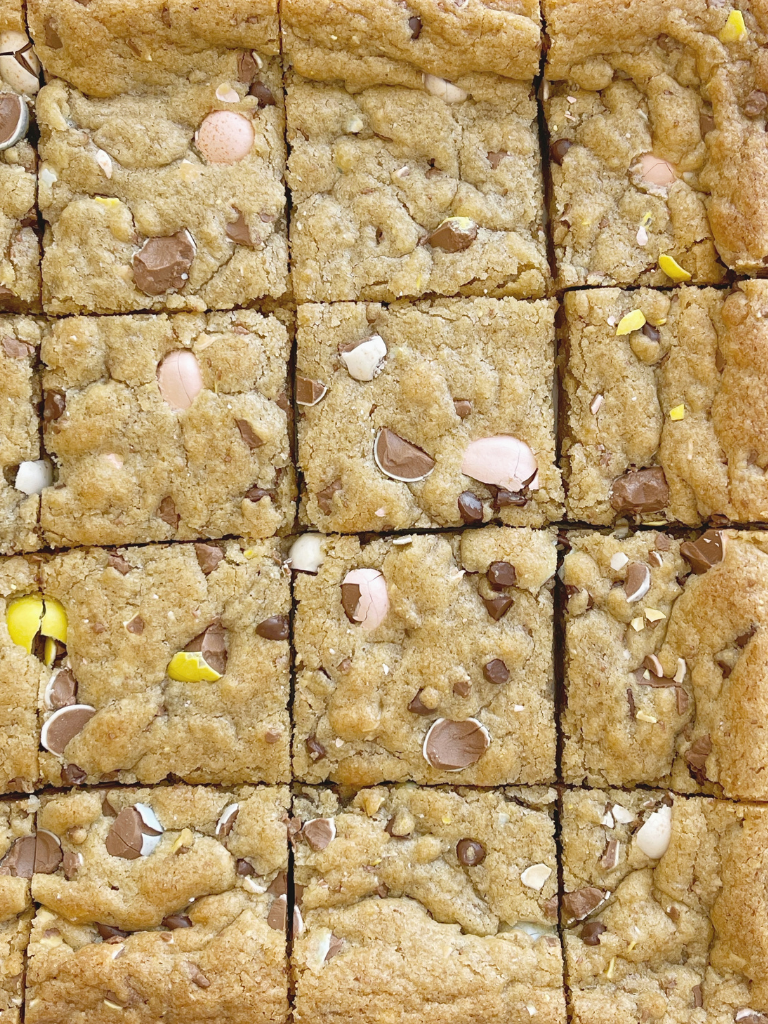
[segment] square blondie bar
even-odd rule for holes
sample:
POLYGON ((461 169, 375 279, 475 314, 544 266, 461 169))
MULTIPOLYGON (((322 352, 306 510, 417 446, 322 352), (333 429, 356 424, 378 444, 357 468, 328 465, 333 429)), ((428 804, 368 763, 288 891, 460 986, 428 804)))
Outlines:
POLYGON ((23 0, 0 0, 0 312, 20 312, 40 309, 40 248, 37 233, 37 155, 29 138, 33 119, 35 99, 40 86, 40 65, 27 33, 23 0))
POLYGON ((768 378, 764 372, 768 341, 768 281, 740 281, 731 292, 687 287, 673 291, 600 289, 567 293, 560 352, 565 401, 562 418, 564 472, 569 519, 607 525, 620 517, 656 524, 677 521, 688 524, 768 521, 768 378))
POLYGON ((37 907, 29 949, 25 1020, 31 1024, 112 1024, 116 1017, 141 1024, 163 1020, 171 1024, 202 1024, 214 1020, 243 1024, 280 1024, 289 1018, 284 894, 288 858, 285 822, 289 794, 285 788, 212 789, 178 786, 147 789, 92 790, 42 798, 37 834, 46 838, 50 862, 34 873, 32 888, 37 907))
POLYGON ((36 366, 41 338, 40 324, 30 317, 0 316, 0 555, 33 550, 39 547, 38 522, 41 489, 51 480, 50 469, 41 458, 40 421, 39 417, 40 381, 36 366))
POLYGON ((41 90, 37 108, 41 134, 40 207, 47 224, 44 241, 43 300, 49 313, 227 309, 267 296, 280 297, 287 289, 284 111, 276 0, 239 4, 228 2, 163 4, 160 0, 98 0, 86 6, 40 0, 30 4, 30 25, 45 71, 54 78, 41 90))
POLYGON ((768 1010, 768 950, 765 933, 765 882, 768 859, 768 808, 695 797, 674 797, 650 790, 631 792, 566 791, 563 797, 562 832, 563 894, 561 898, 570 1018, 575 1024, 638 1024, 649 1021, 671 1024, 761 1024, 768 1010))
POLYGON ((552 658, 553 628, 552 584, 556 565, 555 537, 553 532, 490 527, 457 535, 421 535, 364 542, 356 537, 302 537, 302 560, 311 544, 315 549, 315 562, 300 561, 298 544, 291 549, 291 563, 297 573, 295 637, 297 677, 294 710, 294 773, 305 782, 333 781, 357 787, 385 781, 490 785, 549 783, 555 778, 555 725, 552 658))
POLYGON ((294 289, 299 301, 380 300, 431 294, 539 297, 546 293, 549 277, 543 222, 544 203, 533 78, 538 73, 541 46, 538 0, 490 5, 478 0, 448 6, 439 0, 351 0, 340 5, 332 0, 287 0, 282 6, 283 49, 288 63, 287 110, 289 150, 288 180, 294 202, 291 229, 294 289))
POLYGON ((43 343, 45 443, 57 466, 57 483, 43 493, 41 519, 47 542, 55 546, 133 543, 161 540, 227 536, 266 537, 293 525, 295 484, 292 464, 287 369, 290 345, 287 329, 277 317, 242 311, 199 315, 192 314, 60 319, 46 329, 43 343))
POLYGON ((554 793, 545 789, 477 791, 411 787, 382 787, 342 796, 333 791, 301 789, 293 804, 301 829, 294 838, 296 894, 299 905, 291 960, 296 988, 295 1021, 322 1024, 343 1020, 375 1024, 396 1020, 409 1024, 445 1024, 460 1020, 481 1020, 491 1024, 528 1024, 529 1020, 565 1024, 560 942, 553 924, 557 917, 556 856, 552 813, 554 793))
POLYGON ((715 285, 724 279, 726 266, 744 274, 764 274, 768 255, 768 155, 764 138, 768 105, 768 70, 764 58, 768 24, 762 3, 745 0, 736 6, 719 0, 620 0, 544 0, 543 9, 551 44, 547 57, 543 98, 550 136, 551 216, 559 286, 620 284, 666 286, 682 281, 715 285))
POLYGON ((458 526, 497 519, 514 526, 538 526, 561 518, 563 494, 556 460, 552 388, 554 373, 554 302, 469 298, 388 306, 370 303, 299 306, 298 317, 297 399, 300 404, 299 459, 306 487, 304 511, 310 522, 325 532, 382 531, 415 527, 458 526))
POLYGON ((699 537, 682 541, 651 530, 624 537, 569 533, 570 552, 566 555, 562 572, 567 594, 565 644, 567 705, 563 714, 563 777, 567 783, 607 786, 663 785, 682 792, 704 791, 742 800, 767 800, 768 733, 764 725, 767 699, 765 686, 768 591, 768 536, 762 532, 709 530, 699 537))

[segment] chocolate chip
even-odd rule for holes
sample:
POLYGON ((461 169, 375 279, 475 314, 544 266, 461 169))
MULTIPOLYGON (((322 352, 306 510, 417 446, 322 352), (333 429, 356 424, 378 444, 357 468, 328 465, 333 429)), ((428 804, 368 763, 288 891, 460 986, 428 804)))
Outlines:
POLYGON ((591 885, 571 892, 565 893, 562 898, 562 905, 569 922, 581 921, 587 917, 599 906, 605 901, 605 892, 591 885))
POLYGON ((420 689, 410 702, 408 705, 408 710, 420 716, 428 716, 435 713, 435 709, 426 707, 421 701, 420 696, 422 689, 420 689))
POLYGON ((138 615, 137 615, 127 623, 125 628, 129 632, 136 635, 140 635, 143 633, 145 626, 144 620, 138 615))
POLYGON ((510 506, 521 507, 527 504, 527 498, 521 493, 507 490, 503 488, 497 488, 494 497, 493 505, 496 510, 510 506))
POLYGON ((635 471, 630 471, 614 481, 611 494, 611 507, 620 514, 636 514, 656 512, 663 510, 669 502, 669 489, 663 470, 659 466, 635 471))
POLYGON ((453 401, 456 414, 462 420, 468 417, 472 411, 472 405, 470 401, 466 399, 454 399, 453 401))
POLYGON ((513 603, 513 598, 507 595, 499 595, 498 597, 490 598, 482 597, 483 602, 489 614, 494 621, 499 621, 506 613, 513 603))
POLYGON ((288 890, 287 873, 285 872, 279 872, 267 888, 267 893, 275 896, 286 895, 288 890))
POLYGON ((256 627, 256 631, 257 635, 265 639, 276 641, 280 641, 287 640, 289 636, 289 616, 285 614, 278 614, 269 617, 261 622, 256 627))
POLYGON ((351 669, 352 665, 352 660, 349 658, 345 658, 337 665, 337 669, 340 673, 345 674, 351 669))
POLYGON ((142 854, 145 835, 158 835, 157 831, 146 825, 139 810, 135 807, 125 807, 116 817, 105 840, 105 845, 108 853, 112 856, 130 860, 138 859, 142 854))
POLYGON ((328 485, 322 490, 316 493, 316 497, 321 509, 324 513, 329 514, 332 510, 332 503, 333 495, 342 489, 342 485, 341 481, 337 479, 328 485))
POLYGON ((641 328, 641 333, 649 339, 655 342, 659 341, 661 337, 661 332, 653 325, 646 321, 641 328))
POLYGON ((59 390, 50 390, 45 393, 43 409, 43 418, 45 422, 51 422, 60 418, 64 412, 66 405, 66 398, 64 393, 59 390))
POLYGON ((768 1024, 768 1015, 752 1010, 738 1010, 733 1019, 739 1024, 768 1024))
POLYGON ((744 648, 755 634, 757 631, 757 626, 753 624, 746 632, 735 638, 734 642, 738 648, 744 648))
POLYGON ((341 604, 349 622, 356 623, 354 616, 360 600, 361 593, 359 585, 352 583, 341 583, 341 604))
POLYGON ((631 688, 627 688, 626 692, 629 709, 630 718, 635 721, 636 715, 636 707, 633 692, 631 688))
POLYGON ((225 230, 226 236, 236 243, 250 247, 254 247, 254 242, 248 225, 242 212, 236 209, 238 216, 235 220, 226 224, 225 230))
POLYGON ((411 39, 414 41, 418 39, 422 30, 423 24, 420 18, 415 16, 409 18, 408 25, 411 32, 411 39))
POLYGON ((255 81, 251 86, 249 90, 249 94, 256 97, 258 101, 259 110, 269 106, 276 106, 276 102, 273 94, 267 85, 260 81, 255 81))
POLYGON ((483 672, 484 678, 489 682, 496 685, 501 685, 505 683, 509 680, 510 673, 504 661, 500 659, 493 659, 484 665, 483 672))
POLYGON ((62 784, 72 786, 84 784, 87 778, 87 773, 77 765, 73 763, 69 763, 62 768, 61 773, 62 784))
POLYGON ((316 405, 325 395, 328 389, 322 382, 312 379, 297 375, 295 382, 295 395, 297 404, 310 407, 316 405))
POLYGON ((71 669, 64 669, 56 673, 47 692, 47 699, 52 709, 57 710, 77 703, 77 683, 71 669))
POLYGON ((165 237, 155 237, 147 239, 139 253, 134 256, 132 262, 135 283, 138 289, 150 296, 157 296, 183 288, 188 279, 188 272, 195 257, 196 248, 189 233, 185 228, 172 235, 165 237))
POLYGON ((208 988, 211 984, 209 980, 196 964, 187 961, 187 965, 191 981, 197 986, 201 988, 208 988))
POLYGON ((208 666, 220 675, 225 675, 228 657, 226 645, 226 631, 220 620, 216 619, 203 631, 191 640, 183 650, 192 653, 199 652, 208 666))
POLYGON ((458 507, 460 515, 464 523, 470 523, 481 522, 483 519, 483 504, 477 496, 472 491, 463 491, 458 498, 458 507))
POLYGON ((655 544, 655 548, 659 551, 669 551, 671 548, 672 542, 668 535, 660 533, 656 535, 655 544))
POLYGON ((41 737, 41 741, 46 748, 54 754, 63 755, 65 748, 72 739, 80 733, 96 712, 93 707, 82 705, 73 705, 60 709, 49 719, 44 723, 44 733, 41 737))
POLYGON ((165 522, 175 530, 178 526, 181 516, 177 513, 174 501, 171 496, 166 496, 161 502, 157 514, 159 518, 165 522))
POLYGON ((62 864, 64 875, 67 880, 72 880, 77 876, 82 862, 82 858, 80 854, 70 850, 63 850, 62 864))
POLYGON ((215 545, 203 543, 197 543, 194 545, 197 558, 200 568, 204 575, 208 575, 215 570, 224 557, 224 553, 222 549, 215 545))
POLYGON ((707 781, 706 770, 706 760, 712 749, 712 741, 708 734, 698 738, 685 753, 685 759, 691 772, 698 780, 702 785, 707 781))
POLYGON ((596 921, 589 922, 582 927, 581 938, 586 945, 593 946, 600 945, 600 935, 608 929, 602 922, 596 921))
POLYGON ((676 687, 676 697, 677 711, 680 716, 684 715, 688 708, 689 704, 689 698, 687 692, 681 687, 676 687))
POLYGON ((100 937, 105 941, 112 939, 124 939, 129 933, 114 926, 100 923, 95 923, 95 926, 100 937))
POLYGON ((282 895, 275 898, 270 908, 267 919, 268 926, 280 932, 284 932, 286 927, 287 915, 287 895, 282 895))
POLYGON ((471 693, 471 684, 468 680, 462 679, 454 683, 452 690, 455 695, 465 698, 471 693))
POLYGON ((121 555, 114 551, 107 551, 108 566, 114 569, 124 576, 128 574, 134 567, 121 555))
MULTIPOLYGON (((245 859, 238 859, 236 862, 236 874, 241 877, 245 877, 252 876, 256 874, 254 867, 245 859)), ((268 889, 267 891, 272 891, 268 889)))
POLYGON ((193 923, 190 917, 185 914, 179 913, 169 915, 163 918, 162 922, 162 926, 169 930, 173 930, 192 927, 193 923))
POLYGON ((272 496, 270 491, 257 485, 254 485, 245 493, 244 498, 254 503, 257 503, 264 498, 271 498, 272 496))
POLYGON ((256 79, 259 69, 256 61, 251 52, 244 52, 238 55, 238 81, 244 84, 250 84, 256 79))
POLYGON ((486 850, 482 844, 474 840, 467 838, 463 838, 457 843, 456 850, 456 854, 459 861, 463 866, 472 867, 476 866, 482 863, 486 857, 486 850))
POLYGON ((490 741, 489 735, 482 725, 474 719, 455 721, 447 719, 438 719, 429 730, 425 739, 423 752, 426 760, 434 768, 451 771, 464 769, 476 763, 488 748, 490 741))
POLYGON ((497 169, 503 159, 509 156, 508 151, 495 151, 493 152, 488 152, 487 157, 490 165, 492 169, 497 169))
POLYGON ((693 1008, 701 1008, 703 1005, 703 993, 701 984, 697 984, 692 988, 693 1008))
POLYGON ((44 39, 45 45, 52 49, 62 49, 63 43, 56 29, 54 21, 47 17, 44 21, 44 39))
POLYGON ((720 530, 708 530, 694 542, 686 541, 680 546, 680 554, 690 565, 693 572, 698 575, 704 573, 724 558, 726 542, 726 536, 720 530))
POLYGON ((756 117, 763 113, 768 105, 768 96, 765 92, 756 89, 751 92, 745 101, 743 108, 748 117, 756 117))
POLYGON ((34 353, 35 349, 33 345, 20 340, 14 337, 6 335, 0 341, 5 354, 10 358, 25 359, 34 353))
POLYGON ((313 851, 319 852, 325 849, 335 837, 336 833, 336 828, 334 823, 331 819, 323 818, 319 818, 308 822, 303 826, 301 834, 313 851))
POLYGON ((344 944, 344 940, 331 933, 328 950, 325 957, 325 962, 327 962, 340 952, 344 944))
POLYGON ((383 428, 379 432, 374 445, 375 461, 383 473, 393 479, 404 482, 418 481, 429 475, 435 467, 435 460, 419 447, 401 437, 389 428, 383 428))
POLYGON ((318 761, 323 759, 327 756, 325 747, 314 735, 310 735, 305 742, 306 748, 313 761, 318 761))
POLYGON ((514 587, 516 584, 516 571, 514 566, 508 562, 504 561, 495 561, 490 564, 487 574, 488 581, 493 589, 501 590, 506 587, 514 587))
POLYGON ((243 419, 236 419, 236 424, 243 440, 250 449, 256 449, 262 446, 264 442, 254 430, 249 422, 243 419))
POLYGON ((11 846, 0 864, 0 876, 7 876, 31 879, 34 872, 36 845, 36 839, 33 835, 16 839, 11 846))
POLYGON ((567 153, 574 144, 571 140, 562 138, 553 142, 550 147, 550 154, 551 158, 556 164, 561 166, 567 153))
POLYGON ((439 248, 449 253, 456 253, 467 249, 477 237, 478 229, 476 224, 467 218, 456 217, 447 219, 426 236, 425 243, 435 248, 439 248))

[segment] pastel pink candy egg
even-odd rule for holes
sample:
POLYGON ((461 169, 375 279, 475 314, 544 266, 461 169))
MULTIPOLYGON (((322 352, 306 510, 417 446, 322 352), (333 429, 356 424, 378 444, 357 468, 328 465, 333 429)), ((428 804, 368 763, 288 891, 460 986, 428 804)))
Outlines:
POLYGON ((205 118, 196 135, 196 145, 207 161, 216 164, 233 164, 245 158, 250 151, 254 141, 254 129, 250 120, 242 114, 232 111, 214 111, 205 118))
POLYGON ((353 584, 359 588, 360 594, 357 606, 354 612, 354 620, 360 623, 362 629, 369 631, 376 629, 385 619, 389 609, 389 601, 386 580, 380 571, 370 568, 362 568, 349 571, 344 579, 342 584, 353 584))
POLYGON ((462 473, 476 480, 514 492, 519 492, 526 485, 532 490, 538 489, 537 462, 531 448, 524 442, 510 435, 499 435, 492 437, 479 439, 470 443, 465 450, 461 468, 462 473))
POLYGON ((677 175, 672 164, 665 160, 656 156, 652 153, 644 153, 640 160, 640 169, 642 178, 650 184, 662 187, 666 187, 674 183, 677 179, 677 175))
POLYGON ((168 354, 159 365, 157 371, 158 384, 162 397, 173 409, 188 409, 204 386, 197 358, 190 350, 177 350, 168 354))

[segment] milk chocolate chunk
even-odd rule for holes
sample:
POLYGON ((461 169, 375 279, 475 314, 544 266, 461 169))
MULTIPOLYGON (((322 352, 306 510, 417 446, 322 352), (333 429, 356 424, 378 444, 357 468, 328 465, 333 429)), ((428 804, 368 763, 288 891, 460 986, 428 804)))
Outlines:
POLYGON ((469 867, 477 866, 485 860, 486 856, 486 850, 482 844, 474 840, 468 838, 464 838, 457 843, 456 850, 457 858, 462 865, 469 867))
POLYGON ((490 744, 490 738, 486 729, 475 719, 456 721, 445 719, 438 719, 429 730, 425 738, 423 749, 424 757, 432 767, 449 771, 458 771, 470 766, 478 761, 490 744))
POLYGON ((411 39, 414 41, 418 39, 421 33, 423 25, 421 20, 418 16, 409 17, 408 24, 411 34, 411 39))
POLYGON ((487 157, 490 165, 492 169, 496 169, 498 167, 505 157, 509 156, 509 152, 501 150, 503 151, 498 151, 488 152, 487 157))
POLYGON ((305 742, 306 749, 314 761, 318 761, 325 758, 327 754, 325 746, 318 740, 315 735, 310 735, 305 742))
POLYGON ((585 924, 582 929, 581 937, 585 944, 591 946, 600 945, 600 935, 607 931, 607 927, 601 922, 596 921, 585 924))
POLYGON ((467 217, 456 217, 447 219, 426 236, 425 242, 435 248, 439 248, 450 253, 456 253, 467 249, 477 237, 478 229, 476 224, 467 217))
POLYGON ((374 447, 374 452, 376 463, 385 475, 402 482, 415 482, 421 480, 430 474, 436 465, 435 461, 422 449, 403 438, 388 428, 383 428, 378 434, 374 447))
POLYGON ((170 930, 174 930, 182 928, 189 928, 193 926, 193 922, 187 914, 177 913, 166 916, 162 921, 163 927, 170 930))
POLYGON ((463 420, 471 414, 472 410, 472 406, 470 401, 465 399, 454 399, 454 406, 457 416, 463 420))
POLYGON ((126 628, 127 631, 135 635, 140 635, 143 633, 145 626, 144 620, 138 615, 136 615, 127 623, 126 628))
POLYGON ((216 672, 220 675, 225 675, 227 663, 226 630, 218 618, 187 644, 184 650, 191 653, 200 652, 205 662, 216 672))
POLYGON ((25 135, 29 122, 28 108, 23 98, 13 93, 0 93, 0 151, 15 145, 25 135))
POLYGON ((509 680, 510 673, 504 661, 500 659, 493 659, 484 665, 483 672, 484 678, 489 682, 496 685, 501 685, 505 683, 509 680))
POLYGON ((712 749, 712 741, 708 734, 698 738, 685 753, 685 759, 691 772, 698 780, 702 784, 707 781, 706 770, 706 764, 707 758, 712 749))
POLYGON ((5 335, 0 339, 0 343, 6 355, 10 358, 26 359, 35 352, 34 346, 9 335, 5 335))
POLYGON ((215 545, 203 543, 195 543, 195 549, 196 555, 200 568, 204 575, 208 575, 215 570, 224 557, 224 553, 222 549, 215 545))
POLYGON ((171 496, 167 496, 161 500, 157 515, 161 519, 174 529, 177 529, 181 516, 177 513, 175 504, 171 496))
POLYGON ((249 489, 244 496, 244 498, 254 503, 257 503, 264 498, 271 498, 272 494, 269 490, 256 485, 255 485, 249 489))
MULTIPOLYGON (((105 840, 106 851, 112 856, 130 860, 138 859, 141 855, 148 855, 154 848, 161 833, 154 825, 147 822, 138 805, 122 809, 115 819, 105 840)), ((149 808, 145 808, 146 818, 152 813, 149 808)))
POLYGON ((264 442, 262 440, 248 421, 244 419, 236 419, 236 424, 244 443, 251 449, 256 449, 262 446, 264 442))
POLYGON ((34 873, 51 874, 56 872, 61 864, 63 857, 61 844, 58 838, 50 832, 43 830, 39 830, 36 835, 34 866, 34 873))
POLYGON ((73 738, 80 733, 85 726, 96 713, 95 709, 90 706, 77 704, 65 707, 55 712, 44 724, 41 734, 41 743, 48 750, 57 755, 62 755, 66 747, 73 738))
POLYGON ((465 491, 460 494, 457 502, 460 515, 463 521, 468 524, 483 521, 483 503, 472 491, 465 491))
POLYGON ((269 640, 278 641, 287 640, 289 636, 289 615, 281 614, 271 616, 260 623, 256 627, 256 632, 258 636, 269 640))
POLYGON ((225 230, 227 236, 236 243, 252 247, 255 245, 249 228, 242 211, 237 210, 238 217, 234 221, 227 223, 225 230))
POLYGON ((296 379, 295 392, 296 400, 297 404, 307 406, 313 406, 319 403, 326 394, 328 389, 326 385, 319 381, 297 375, 296 379))
POLYGON ((128 574, 134 567, 121 555, 114 551, 107 551, 108 565, 124 576, 128 574))
POLYGON ((354 616, 360 600, 361 593, 360 586, 354 583, 341 583, 341 603, 344 611, 350 622, 358 623, 354 616))
POLYGON ((188 278, 188 273, 195 257, 196 248, 189 233, 185 228, 170 236, 149 238, 140 251, 133 258, 134 280, 138 289, 150 296, 157 296, 183 288, 188 278))
POLYGON ((258 101, 259 110, 269 106, 275 106, 276 102, 273 94, 267 85, 260 81, 255 81, 251 86, 249 90, 249 94, 255 96, 258 101))
POLYGON ((680 546, 680 553, 690 565, 692 570, 695 574, 703 574, 709 569, 723 560, 726 546, 726 535, 720 530, 708 530, 694 542, 686 541, 680 546))
POLYGON ((122 939, 128 936, 128 932, 114 926, 100 923, 96 923, 95 926, 100 937, 105 941, 116 939, 122 939))
POLYGON ((550 147, 550 154, 552 161, 558 165, 562 165, 564 159, 567 153, 574 144, 573 142, 564 138, 553 141, 550 147))
POLYGON ((64 669, 57 672, 53 678, 47 692, 47 698, 51 708, 55 710, 77 703, 77 683, 71 669, 64 669))
POLYGON ((287 916, 287 895, 281 895, 274 900, 270 908, 267 919, 268 926, 273 929, 281 932, 285 931, 287 916))
POLYGON ((655 467, 635 471, 631 471, 614 481, 611 496, 611 506, 618 513, 631 515, 656 512, 663 510, 669 502, 669 488, 662 468, 655 467))
POLYGON ((43 25, 44 35, 44 39, 45 45, 52 49, 62 49, 63 43, 57 31, 54 21, 50 18, 46 18, 43 25))
POLYGON ((59 390, 53 389, 45 393, 43 409, 43 418, 45 422, 51 422, 57 420, 63 415, 66 405, 66 398, 63 392, 59 390))
POLYGON ((499 595, 498 597, 492 598, 482 598, 484 604, 489 614, 494 621, 499 621, 506 613, 513 603, 513 598, 507 595, 499 595))
POLYGON ((564 894, 562 898, 562 905, 569 923, 583 920, 605 901, 605 892, 593 886, 589 886, 564 894))
POLYGON ((258 74, 258 65, 253 55, 249 52, 242 52, 238 58, 238 81, 244 84, 251 84, 256 78, 258 74))
POLYGON ((62 784, 70 786, 80 785, 84 784, 87 778, 87 773, 77 765, 73 763, 69 763, 62 768, 61 773, 62 784))
POLYGON ((336 833, 336 828, 333 820, 325 818, 320 818, 306 822, 302 829, 302 835, 313 851, 319 852, 325 849, 335 837, 336 833))
POLYGON ((197 965, 190 962, 187 964, 191 981, 197 986, 201 988, 208 988, 211 983, 210 981, 197 965))
POLYGON ((420 698, 421 690, 416 694, 408 704, 408 710, 415 714, 422 716, 428 716, 434 713, 435 709, 429 708, 424 705, 420 698))
POLYGON ((342 489, 342 485, 341 480, 335 480, 320 491, 315 494, 322 511, 327 514, 332 511, 332 503, 333 495, 338 491, 342 489))
POLYGON ((513 565, 505 561, 495 561, 490 564, 487 574, 487 577, 490 584, 494 589, 502 589, 508 587, 512 587, 516 585, 516 571, 513 565))
POLYGON ((16 839, 0 863, 0 875, 30 879, 34 872, 36 845, 36 837, 32 835, 16 839))

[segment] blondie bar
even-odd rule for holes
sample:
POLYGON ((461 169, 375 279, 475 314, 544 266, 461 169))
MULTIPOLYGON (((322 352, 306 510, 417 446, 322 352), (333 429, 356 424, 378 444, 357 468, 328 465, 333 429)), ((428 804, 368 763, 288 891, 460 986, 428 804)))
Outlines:
POLYGON ((56 485, 43 492, 41 519, 47 542, 53 545, 111 544, 226 536, 266 537, 293 524, 295 483, 290 451, 287 367, 290 346, 287 328, 275 317, 244 311, 201 315, 190 314, 61 319, 49 325, 43 342, 45 443, 58 468, 56 485))
POLYGON ((0 554, 34 550, 40 545, 37 527, 41 490, 52 479, 50 466, 41 456, 39 412, 40 383, 36 365, 41 335, 40 325, 31 317, 0 316, 0 554))
POLYGON ((560 943, 553 925, 557 918, 556 856, 552 815, 554 793, 545 789, 483 791, 409 787, 379 788, 341 797, 333 791, 302 789, 293 804, 301 829, 294 838, 297 904, 292 961, 296 989, 295 1020, 304 1024, 338 1022, 432 1024, 474 1020, 495 1024, 527 1024, 531 1019, 551 1024, 565 1022, 560 943))
POLYGON ((571 1018, 574 1024, 638 1024, 650 1021, 669 1024, 762 1024, 768 1010, 768 951, 765 932, 768 849, 768 808, 695 797, 673 797, 648 790, 640 792, 566 791, 563 798, 562 832, 563 890, 561 906, 571 1018))
POLYGON ((80 7, 54 0, 37 0, 29 5, 31 27, 46 71, 56 75, 37 97, 41 134, 40 207, 47 223, 44 241, 43 300, 49 313, 122 312, 145 309, 226 309, 266 296, 280 297, 288 287, 284 176, 284 110, 275 0, 246 4, 228 2, 163 4, 158 0, 102 0, 80 7), (82 51, 96 47, 95 61, 82 51))
POLYGON ((112 1024, 116 1018, 142 1024, 163 1020, 169 1024, 207 1024, 213 1020, 244 1024, 280 1024, 289 1018, 285 926, 284 887, 288 861, 285 821, 289 793, 283 788, 243 788, 228 790, 174 786, 157 788, 86 791, 43 798, 37 825, 50 850, 50 864, 34 873, 32 888, 37 907, 29 948, 25 1020, 30 1024, 112 1024))
POLYGON ((36 798, 22 801, 0 803, 0 1020, 5 1024, 19 1024, 22 1018, 25 957, 33 913, 30 882, 36 862, 44 863, 43 846, 37 856, 34 817, 38 802, 36 798))
POLYGON ((567 706, 563 715, 563 775, 566 783, 629 786, 639 783, 665 785, 683 792, 708 791, 739 799, 768 800, 765 766, 768 762, 768 738, 763 724, 768 700, 765 684, 768 593, 768 535, 762 532, 711 531, 682 542, 663 533, 643 532, 624 538, 583 533, 569 534, 572 549, 565 559, 562 575, 568 597, 565 636, 567 706))
POLYGON ((609 524, 619 516, 657 524, 676 520, 687 524, 768 521, 768 376, 764 373, 768 351, 768 281, 740 281, 730 293, 713 289, 682 288, 671 292, 609 289, 568 293, 565 298, 565 321, 560 348, 565 396, 562 448, 569 518, 596 524, 609 524))
POLYGON ((543 6, 550 40, 543 95, 551 140, 551 217, 561 288, 580 284, 667 285, 681 281, 713 285, 723 279, 726 265, 743 274, 765 273, 768 256, 768 150, 765 133, 768 104, 768 68, 764 60, 768 23, 762 2, 713 0, 545 0, 543 6))
POLYGON ((299 301, 392 300, 405 296, 456 294, 535 297, 545 294, 549 278, 543 222, 544 203, 533 78, 538 73, 541 48, 538 0, 490 5, 480 0, 447 5, 440 0, 346 0, 287 0, 282 5, 283 48, 289 68, 287 83, 288 138, 291 149, 287 174, 293 200, 291 231, 294 288, 299 301))
POLYGON ((40 308, 40 254, 37 234, 36 181, 37 157, 29 135, 39 83, 40 66, 26 30, 23 0, 0 0, 0 311, 20 312, 40 308))
POLYGON ((294 713, 294 771, 303 781, 318 782, 327 779, 357 787, 385 781, 490 785, 551 782, 555 772, 552 636, 553 624, 552 581, 556 565, 554 533, 502 527, 488 527, 458 535, 421 535, 361 543, 360 538, 306 535, 291 553, 297 602, 295 637, 297 674, 294 713), (306 561, 308 545, 314 546, 314 562, 306 561))
POLYGON ((538 526, 561 518, 563 493, 556 461, 553 404, 554 302, 468 298, 386 307, 372 303, 299 306, 298 316, 297 400, 300 404, 299 459, 306 485, 305 514, 311 523, 326 532, 374 531, 482 523, 495 518, 514 526, 538 526))
POLYGON ((768 256, 768 155, 765 142, 768 78, 765 58, 768 24, 763 3, 744 0, 733 6, 725 0, 621 0, 544 0, 544 11, 551 42, 545 75, 545 109, 551 138, 552 222, 560 285, 669 285, 682 281, 713 285, 723 280, 724 263, 741 273, 764 273, 768 256))

